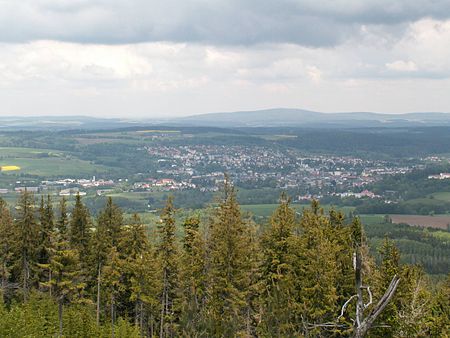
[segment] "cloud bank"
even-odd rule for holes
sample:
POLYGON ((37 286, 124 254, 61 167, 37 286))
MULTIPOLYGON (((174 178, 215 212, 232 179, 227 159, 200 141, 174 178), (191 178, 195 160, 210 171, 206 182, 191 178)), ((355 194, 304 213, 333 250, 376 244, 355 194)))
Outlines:
POLYGON ((360 0, 271 0, 185 0, 147 1, 83 0, 24 0, 20 1, 0 1, 0 114, 81 114, 105 116, 121 116, 160 117, 169 114, 183 115, 213 111, 252 109, 280 106, 298 107, 325 111, 374 110, 389 112, 414 111, 450 111, 450 99, 446 93, 450 83, 450 1, 360 0))

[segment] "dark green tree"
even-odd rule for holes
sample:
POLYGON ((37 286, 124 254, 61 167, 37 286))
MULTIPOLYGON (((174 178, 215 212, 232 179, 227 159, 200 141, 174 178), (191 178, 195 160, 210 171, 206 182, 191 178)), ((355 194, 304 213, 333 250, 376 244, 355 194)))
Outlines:
POLYGON ((0 198, 0 303, 2 303, 9 297, 12 290, 11 277, 11 272, 14 260, 14 254, 13 250, 14 244, 14 229, 13 220, 9 210, 8 206, 4 200, 0 198))
POLYGON ((14 243, 15 245, 15 266, 16 276, 21 286, 24 300, 28 299, 29 294, 31 287, 37 283, 36 267, 37 259, 37 248, 39 244, 39 225, 36 219, 35 212, 35 202, 33 194, 25 190, 20 196, 17 207, 17 217, 15 223, 14 243))
POLYGON ((285 194, 281 194, 280 204, 271 217, 268 230, 263 234, 261 242, 263 257, 263 262, 261 266, 261 279, 260 283, 261 291, 261 321, 259 330, 263 336, 288 336, 294 334, 291 325, 291 314, 293 310, 291 300, 293 281, 292 267, 290 263, 290 247, 289 243, 296 223, 295 214, 295 210, 290 207, 290 200, 285 194))
POLYGON ((180 287, 182 300, 180 324, 183 336, 192 336, 203 330, 202 323, 202 316, 204 315, 205 293, 206 282, 205 275, 205 257, 206 253, 205 242, 199 228, 200 224, 200 220, 199 216, 193 216, 185 219, 183 226, 184 230, 183 247, 180 266, 180 287))
POLYGON ((176 241, 175 233, 176 229, 175 220, 175 209, 173 205, 173 198, 169 197, 163 210, 160 217, 160 224, 158 225, 159 233, 159 242, 157 250, 161 266, 162 280, 161 304, 160 323, 160 337, 173 337, 175 333, 176 318, 175 314, 178 283, 178 271, 179 273, 178 258, 179 252, 176 241))
MULTIPOLYGON (((81 196, 77 193, 74 207, 72 213, 70 221, 69 240, 72 247, 73 248, 78 250, 80 257, 81 264, 86 265, 89 254, 89 249, 91 234, 91 221, 88 209, 85 206, 82 202, 81 196)), ((87 267, 83 267, 83 270, 87 269, 87 267)))
POLYGON ((219 204, 214 210, 208 229, 207 254, 207 288, 206 317, 208 321, 208 335, 213 336, 223 336, 250 335, 253 329, 249 316, 251 310, 248 302, 254 270, 252 266, 253 260, 253 248, 249 223, 243 220, 237 200, 235 189, 226 176, 223 191, 223 196, 219 204))

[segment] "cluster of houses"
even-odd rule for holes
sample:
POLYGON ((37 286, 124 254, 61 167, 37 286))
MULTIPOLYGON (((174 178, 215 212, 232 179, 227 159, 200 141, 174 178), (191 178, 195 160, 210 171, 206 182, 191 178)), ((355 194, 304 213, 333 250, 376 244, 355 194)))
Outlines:
POLYGON ((439 180, 450 179, 450 173, 439 173, 441 174, 434 175, 430 175, 429 174, 428 179, 437 179, 439 180))

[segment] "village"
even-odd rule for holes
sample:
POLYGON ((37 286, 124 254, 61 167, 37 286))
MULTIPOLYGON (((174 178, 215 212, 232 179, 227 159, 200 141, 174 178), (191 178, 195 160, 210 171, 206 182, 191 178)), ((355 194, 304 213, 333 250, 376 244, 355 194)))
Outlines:
POLYGON ((29 186, 18 180, 13 188, 1 187, 0 194, 22 191, 26 189, 31 192, 50 193, 62 196, 94 194, 99 196, 114 192, 146 192, 191 190, 196 189, 202 192, 215 191, 223 180, 224 171, 228 174, 238 186, 248 189, 268 188, 281 189, 294 189, 298 191, 297 200, 306 200, 328 196, 363 198, 382 198, 365 188, 369 185, 380 180, 387 175, 405 174, 415 169, 420 169, 424 167, 419 160, 412 165, 407 165, 381 160, 371 160, 348 156, 305 155, 290 149, 276 149, 259 146, 234 146, 198 145, 172 146, 163 145, 146 149, 147 156, 155 163, 151 173, 131 173, 126 177, 102 177, 76 178, 64 177, 52 180, 46 179, 29 186))

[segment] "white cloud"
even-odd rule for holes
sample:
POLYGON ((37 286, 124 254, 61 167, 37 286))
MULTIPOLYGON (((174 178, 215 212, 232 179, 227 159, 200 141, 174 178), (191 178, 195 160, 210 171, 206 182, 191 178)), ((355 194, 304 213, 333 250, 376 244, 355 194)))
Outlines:
MULTIPOLYGON (((292 37, 285 40, 279 38, 276 26, 285 24, 269 17, 274 6, 262 6, 255 15, 262 15, 267 26, 262 30, 251 21, 240 34, 255 34, 252 43, 234 41, 232 31, 227 44, 212 38, 181 37, 183 33, 192 34, 192 26, 178 32, 178 37, 167 41, 134 42, 112 44, 109 36, 118 33, 126 41, 140 28, 150 24, 144 20, 147 14, 138 14, 124 1, 118 1, 110 8, 105 0, 94 2, 81 0, 57 2, 40 0, 36 2, 25 1, 19 5, 21 12, 16 24, 0 10, 0 23, 4 19, 10 20, 12 32, 30 37, 30 41, 0 43, 0 114, 75 114, 139 116, 173 114, 183 115, 211 111, 235 110, 287 106, 328 111, 362 110, 403 111, 434 110, 450 111, 450 99, 445 92, 450 86, 450 19, 421 18, 419 9, 405 2, 399 7, 383 2, 391 16, 400 15, 400 9, 407 5, 411 14, 410 18, 385 23, 379 15, 380 7, 375 1, 353 3, 345 12, 339 5, 328 7, 321 2, 303 1, 302 5, 308 14, 343 22, 356 32, 338 43, 327 44, 322 31, 310 36, 320 42, 310 47, 292 37), (119 8, 124 13, 124 23, 114 27, 109 20, 119 8), (33 25, 23 27, 21 34, 19 26, 21 16, 29 18, 33 25), (89 43, 78 37, 93 33, 99 43, 89 43), (27 31, 37 22, 43 25, 36 34, 27 31), (127 22, 130 13, 135 14, 136 23, 127 22), (34 40, 32 36, 48 36, 47 40, 34 40), (68 20, 67 31, 61 28, 64 20, 68 20), (84 23, 76 26, 73 15, 84 23), (44 32, 45 30, 58 32, 59 36, 44 32), (265 34, 266 39, 258 39, 258 34, 265 34), (375 8, 372 17, 368 8, 375 8)), ((186 11, 190 13, 195 10, 184 3, 170 18, 159 17, 154 13, 148 15, 158 23, 154 28, 157 32, 168 31, 183 22, 186 11)), ((208 36, 203 22, 193 20, 196 31, 208 36)), ((221 20, 229 19, 230 4, 220 3, 225 14, 221 20)), ((216 9, 219 2, 202 3, 204 12, 211 6, 216 9)), ((242 10, 248 15, 252 6, 244 1, 242 10)), ((217 30, 224 30, 223 22, 217 22, 217 30)), ((240 30, 243 22, 238 22, 232 29, 240 30)), ((206 20, 212 25, 214 16, 206 20)), ((331 30, 338 26, 332 25, 327 30, 331 30)), ((292 30, 293 36, 299 32, 292 30)))
POLYGON ((414 72, 418 70, 418 69, 417 65, 412 61, 408 61, 398 60, 391 63, 386 63, 386 68, 390 70, 404 72, 414 72))

